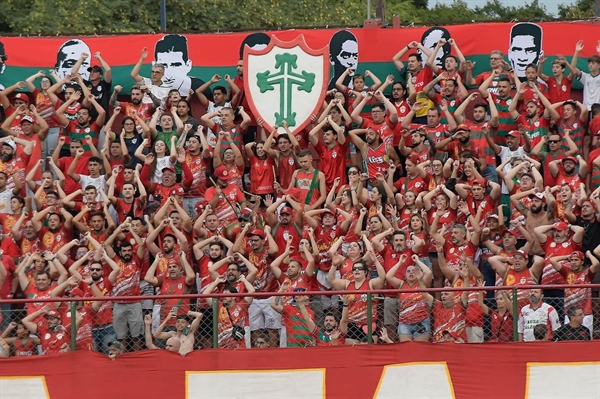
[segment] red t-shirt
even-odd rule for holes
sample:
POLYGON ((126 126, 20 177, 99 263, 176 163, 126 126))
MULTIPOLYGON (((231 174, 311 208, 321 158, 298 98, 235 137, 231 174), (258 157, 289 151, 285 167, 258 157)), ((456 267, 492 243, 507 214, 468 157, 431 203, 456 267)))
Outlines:
POLYGON ((315 147, 320 159, 319 164, 319 170, 324 173, 326 180, 326 187, 328 191, 332 188, 335 177, 340 177, 340 184, 346 184, 346 159, 348 151, 348 147, 345 142, 343 145, 338 143, 332 148, 328 148, 323 142, 319 141, 315 147))

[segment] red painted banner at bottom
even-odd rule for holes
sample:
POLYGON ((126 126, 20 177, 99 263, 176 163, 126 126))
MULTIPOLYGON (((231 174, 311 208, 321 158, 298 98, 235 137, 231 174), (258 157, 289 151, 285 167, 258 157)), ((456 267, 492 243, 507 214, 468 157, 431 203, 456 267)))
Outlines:
POLYGON ((113 361, 94 352, 75 352, 34 358, 14 358, 0 361, 0 398, 54 399, 111 398, 227 399, 231 398, 260 399, 303 398, 310 399, 456 398, 519 398, 536 399, 559 398, 596 399, 600 397, 600 342, 586 342, 491 344, 444 344, 412 343, 389 345, 324 348, 252 350, 229 351, 223 350, 204 350, 191 353, 185 357, 163 351, 147 351, 128 354, 113 361))

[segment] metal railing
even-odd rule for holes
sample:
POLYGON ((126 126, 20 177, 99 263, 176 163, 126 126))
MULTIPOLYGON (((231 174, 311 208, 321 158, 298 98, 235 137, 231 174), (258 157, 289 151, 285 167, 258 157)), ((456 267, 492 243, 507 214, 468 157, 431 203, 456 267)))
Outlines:
MULTIPOLYGON (((512 338, 515 342, 519 340, 518 325, 519 305, 518 294, 520 290, 540 289, 547 290, 563 290, 573 288, 599 290, 600 284, 589 284, 587 285, 555 285, 541 286, 537 285, 510 287, 501 286, 487 287, 452 287, 409 290, 403 289, 391 289, 364 291, 321 291, 299 292, 245 293, 166 295, 114 297, 58 298, 45 298, 0 300, 2 311, 2 332, 5 332, 8 324, 13 329, 28 311, 20 307, 34 302, 38 308, 44 303, 66 303, 71 315, 77 315, 83 301, 102 302, 131 302, 152 301, 153 308, 165 300, 181 299, 187 309, 188 303, 192 312, 212 313, 211 320, 203 320, 202 329, 194 329, 194 348, 220 348, 219 323, 223 323, 223 318, 219 319, 219 311, 223 298, 234 298, 251 297, 258 300, 275 297, 289 297, 295 295, 309 296, 312 304, 320 302, 322 298, 349 295, 366 296, 367 319, 363 327, 366 337, 366 343, 372 344, 379 340, 375 336, 375 330, 397 328, 398 321, 393 326, 382 323, 383 301, 379 301, 377 308, 373 306, 374 301, 383 298, 397 298, 404 293, 426 292, 434 296, 443 292, 451 292, 458 293, 466 291, 475 292, 503 291, 511 293, 512 323, 512 338), (211 307, 199 307, 193 303, 203 302, 208 298, 214 299, 211 307), (379 318, 373 314, 373 309, 377 309, 379 318), (7 311, 7 305, 14 308, 7 311), (199 344, 199 338, 203 338, 203 342, 199 344)), ((78 330, 76 317, 70 317, 70 350, 77 350, 78 330)), ((595 321, 600 321, 600 298, 592 298, 592 313, 596 313, 595 321)), ((156 331, 157 325, 165 322, 164 317, 156 319, 156 311, 154 311, 152 333, 156 331)), ((326 312, 315 309, 313 321, 322 320, 326 312)), ((564 325, 564 309, 556 308, 560 316, 560 324, 564 325)), ((386 342, 397 342, 395 334, 388 330, 389 337, 386 342)), ((548 302, 562 303, 562 298, 543 298, 548 302)), ((485 338, 490 336, 489 322, 485 321, 485 338)), ((341 300, 338 306, 333 306, 330 311, 341 313, 341 300)), ((16 331, 3 335, 5 339, 15 335, 16 331)), ((592 328, 591 335, 593 340, 594 331, 600 330, 600 328, 592 328)), ((21 338, 31 336, 21 331, 21 338)), ((434 332, 433 323, 429 331, 430 335, 434 332)), ((490 301, 486 300, 487 306, 494 307, 490 301)), ((470 302, 468 306, 479 306, 478 302, 474 304, 470 302)), ((255 346, 254 336, 250 346, 255 346)), ((151 310, 147 308, 147 315, 151 314, 151 310)), ((322 321, 316 325, 322 328, 322 321)), ((340 320, 339 313, 335 320, 340 320)), ((188 329, 191 321, 187 320, 188 329)), ((164 343, 156 345, 164 347, 164 343)), ((174 331, 170 325, 169 331, 174 331)), ((246 328, 248 336, 251 333, 246 328)), ((431 317, 433 312, 429 308, 431 317)))

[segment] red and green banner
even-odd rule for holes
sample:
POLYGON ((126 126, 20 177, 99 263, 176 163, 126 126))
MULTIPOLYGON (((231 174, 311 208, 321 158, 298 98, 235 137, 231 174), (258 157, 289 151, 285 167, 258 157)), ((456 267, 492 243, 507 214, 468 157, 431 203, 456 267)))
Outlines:
MULTIPOLYGON (((545 73, 551 74, 551 61, 558 55, 565 55, 570 62, 577 41, 584 39, 584 46, 577 67, 587 71, 587 57, 596 53, 596 45, 600 37, 600 23, 581 21, 576 22, 508 23, 490 23, 436 27, 330 30, 289 30, 260 33, 200 34, 157 34, 80 37, 0 37, 0 51, 8 56, 5 69, 0 68, 0 83, 6 86, 25 79, 39 70, 55 69, 61 77, 68 73, 83 51, 92 55, 99 51, 112 68, 113 85, 121 85, 127 90, 134 83, 129 74, 139 59, 142 48, 148 48, 149 54, 141 70, 141 75, 148 77, 152 63, 160 63, 166 66, 165 78, 172 87, 187 91, 210 79, 215 73, 236 75, 236 63, 242 59, 241 52, 245 44, 258 49, 266 46, 272 35, 283 41, 293 40, 302 33, 310 48, 330 47, 330 73, 334 81, 348 66, 360 73, 369 70, 382 79, 387 75, 399 73, 391 62, 393 55, 412 41, 419 41, 432 50, 439 38, 454 39, 466 58, 476 62, 475 74, 489 69, 489 53, 494 50, 503 51, 506 60, 520 70, 524 65, 537 62, 542 54, 547 58, 544 68, 545 73)), ((436 57, 439 62, 444 54, 457 54, 447 43, 436 57)), ((90 64, 86 64, 81 70, 85 78, 90 64)), ((91 56, 86 62, 95 65, 99 62, 91 56)))
POLYGON ((190 353, 185 357, 162 350, 146 351, 122 355, 113 361, 97 353, 80 351, 46 356, 22 357, 0 360, 0 398, 55 399, 103 398, 186 399, 242 398, 249 399, 374 399, 409 398, 466 399, 499 398, 505 399, 600 398, 600 342, 571 341, 558 343, 468 344, 447 344, 409 343, 386 345, 360 345, 352 347, 329 347, 233 350, 201 350, 190 353))

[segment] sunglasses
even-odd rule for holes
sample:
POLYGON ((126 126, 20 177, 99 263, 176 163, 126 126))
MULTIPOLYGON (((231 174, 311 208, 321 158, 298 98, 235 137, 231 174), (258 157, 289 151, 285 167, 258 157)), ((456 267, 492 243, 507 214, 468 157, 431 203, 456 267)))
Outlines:
POLYGON ((547 142, 552 143, 558 143, 561 141, 559 140, 550 140, 547 142))
POLYGON ((90 271, 102 271, 102 269, 100 268, 90 268, 90 271))
POLYGON ((353 175, 358 174, 358 171, 349 171, 348 173, 349 175, 353 175))
POLYGON ((361 267, 354 267, 353 266, 352 271, 367 271, 363 268, 361 267))

